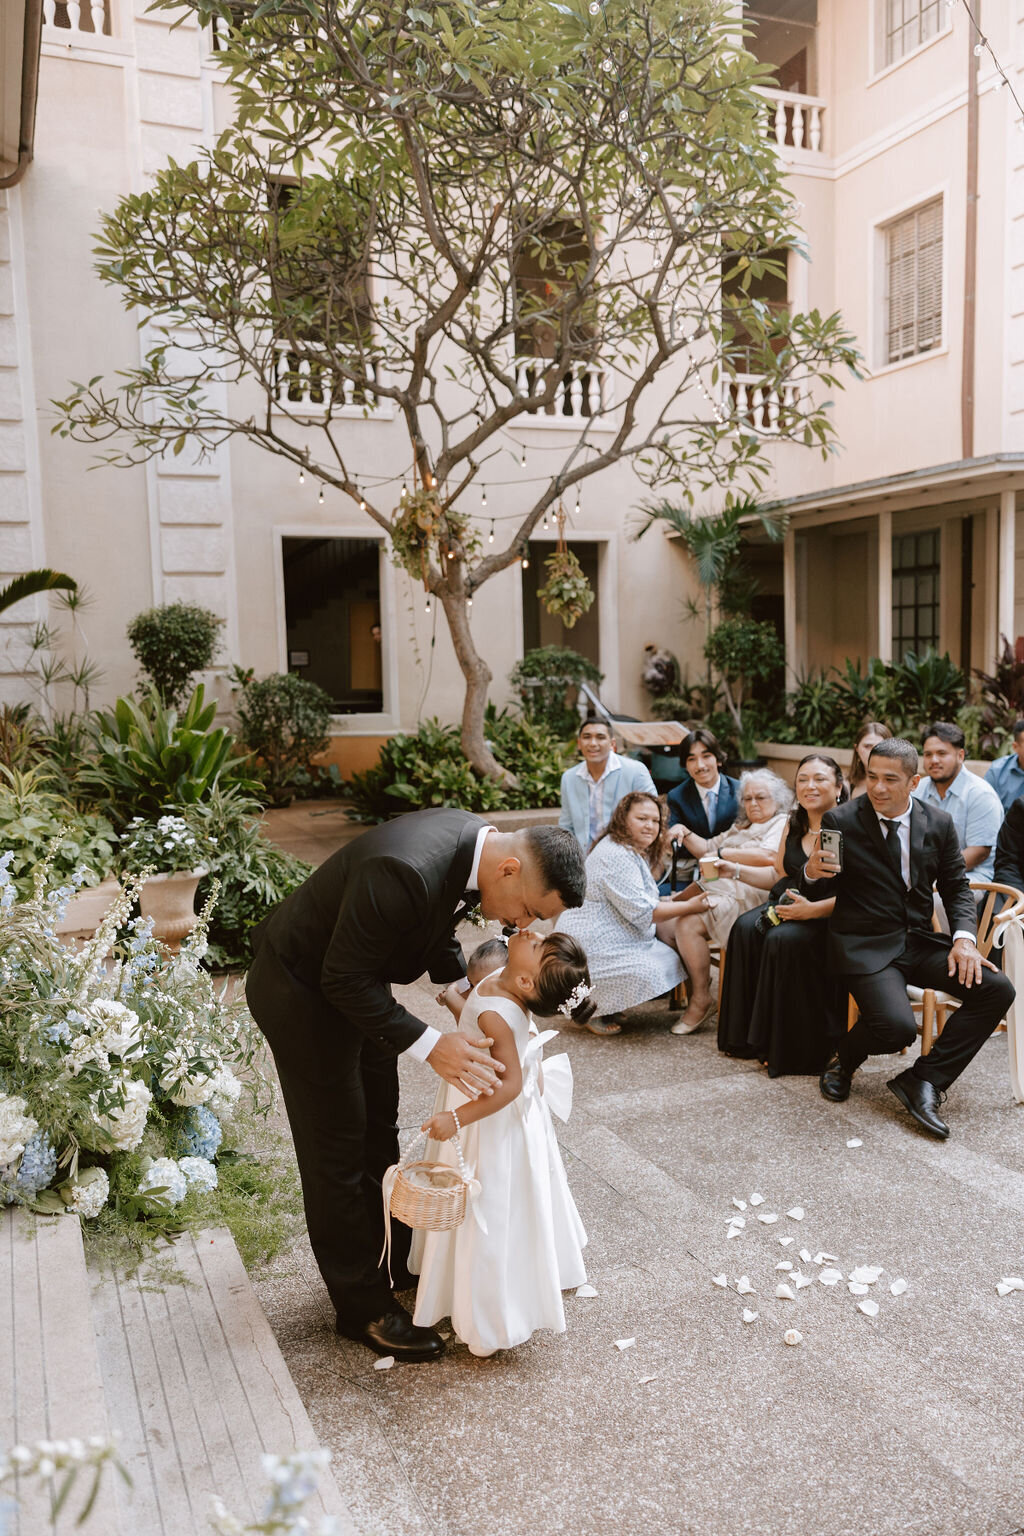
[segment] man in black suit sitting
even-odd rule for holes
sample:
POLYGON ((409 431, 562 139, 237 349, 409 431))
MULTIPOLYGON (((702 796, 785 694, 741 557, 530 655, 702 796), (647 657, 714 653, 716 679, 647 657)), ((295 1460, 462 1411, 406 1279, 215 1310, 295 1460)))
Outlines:
POLYGON ((821 1094, 837 1103, 848 1097, 854 1072, 870 1054, 898 1051, 916 1040, 916 1025, 906 990, 907 984, 944 990, 962 1000, 930 1052, 887 1084, 923 1129, 944 1140, 950 1131, 937 1112, 947 1089, 962 1072, 1008 1010, 1015 994, 1011 982, 981 957, 976 945, 976 911, 954 825, 948 814, 910 796, 918 780, 916 747, 897 737, 877 743, 868 758, 867 794, 823 815, 822 826, 842 833, 841 868, 817 845, 804 867, 803 882, 812 900, 835 894, 835 907, 829 922, 829 961, 855 998, 860 1016, 820 1075, 821 1094), (933 885, 943 902, 954 938, 932 932, 933 885))
MULTIPOLYGON (((501 1068, 488 1054, 489 1039, 435 1031, 394 1000, 391 983, 411 983, 427 971, 434 982, 449 983, 466 975, 462 953, 453 933, 458 920, 479 903, 483 915, 518 929, 583 904, 586 883, 582 851, 572 833, 549 826, 505 834, 460 810, 427 810, 371 829, 334 854, 253 931, 255 958, 245 982, 248 1006, 272 1049, 295 1145, 311 1245, 336 1310, 338 1332, 405 1361, 436 1358, 445 1347, 434 1329, 416 1327, 394 1297, 379 1260, 383 1243, 382 1174, 398 1157, 398 1054, 424 1061, 442 1078, 473 1098, 492 1092, 501 1068)), ((414 1283, 405 1271, 410 1231, 396 1222, 393 1248, 395 1289, 414 1283)))

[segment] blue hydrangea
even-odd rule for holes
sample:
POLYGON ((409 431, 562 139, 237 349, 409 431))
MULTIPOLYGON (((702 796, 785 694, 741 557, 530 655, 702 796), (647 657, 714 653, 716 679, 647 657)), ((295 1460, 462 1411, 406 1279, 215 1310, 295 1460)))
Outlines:
POLYGON ((57 1160, 55 1150, 46 1132, 37 1132, 27 1141, 15 1181, 18 1192, 31 1198, 49 1185, 55 1176, 57 1169, 57 1160))
POLYGON ((179 1129, 177 1140, 177 1153, 183 1155, 213 1160, 222 1142, 222 1128, 215 1114, 205 1105, 188 1108, 179 1129))

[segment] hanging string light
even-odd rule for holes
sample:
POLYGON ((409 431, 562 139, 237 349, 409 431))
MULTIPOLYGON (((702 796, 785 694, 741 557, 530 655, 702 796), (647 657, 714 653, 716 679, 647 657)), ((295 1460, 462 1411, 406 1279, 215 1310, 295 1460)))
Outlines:
POLYGON ((304 485, 305 481, 304 468, 300 465, 298 479, 300 486, 304 485))
POLYGON ((968 0, 946 0, 947 11, 952 13, 957 4, 961 5, 976 36, 973 52, 975 57, 981 58, 986 51, 998 75, 995 90, 1008 89, 1016 107, 1018 130, 1024 132, 1024 107, 1009 75, 998 58, 988 38, 982 31, 968 0))
POLYGON ((528 556, 524 554, 521 561, 522 569, 524 570, 528 569, 529 565, 529 560, 528 556))
POLYGON ((493 544, 495 536, 495 521, 492 516, 488 539, 488 543, 493 544))
POLYGON ((429 592, 426 597, 425 608, 426 615, 430 615, 432 611, 431 598, 429 592))
POLYGON ((486 509, 487 505, 487 495, 486 488, 485 485, 482 489, 482 507, 486 509))
POLYGON ((521 468, 525 469, 527 462, 525 444, 522 449, 520 464, 521 464, 521 468))
POLYGON ((407 485, 403 482, 400 495, 403 502, 407 496, 407 485))
POLYGON ((324 505, 324 489, 322 483, 319 488, 318 505, 324 505))
POLYGON ((367 505, 364 497, 360 493, 360 497, 359 506, 360 510, 364 512, 367 510, 367 505))

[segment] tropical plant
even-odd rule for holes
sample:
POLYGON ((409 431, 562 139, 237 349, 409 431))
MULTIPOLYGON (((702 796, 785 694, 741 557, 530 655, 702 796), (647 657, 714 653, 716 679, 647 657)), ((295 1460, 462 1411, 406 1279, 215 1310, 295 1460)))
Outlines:
POLYGON ((44 764, 22 770, 0 767, 0 846, 11 856, 6 867, 17 893, 25 898, 32 892, 35 869, 47 856, 54 878, 64 882, 78 871, 80 884, 96 885, 113 870, 116 854, 116 836, 110 821, 99 813, 78 811, 55 789, 44 764))
POLYGON ((316 684, 293 673, 285 673, 249 681, 241 690, 237 705, 237 716, 240 738, 255 757, 255 768, 267 790, 272 804, 281 804, 290 799, 296 780, 301 773, 309 776, 314 758, 328 747, 332 702, 330 696, 316 684))
POLYGON ((974 674, 979 686, 979 702, 981 713, 978 723, 978 747, 984 755, 993 757, 1008 750, 1016 721, 1024 716, 1024 637, 1018 637, 1012 647, 1007 637, 1001 636, 1002 646, 994 673, 988 674, 975 668, 974 674))
POLYGON ((705 655, 721 676, 726 705, 733 724, 741 756, 751 756, 756 733, 755 715, 745 716, 744 700, 755 687, 778 685, 784 668, 784 649, 772 624, 747 618, 736 617, 723 620, 713 630, 705 644, 705 655))
POLYGON ((222 25, 222 63, 238 110, 213 147, 162 169, 104 218, 97 246, 100 278, 115 287, 148 338, 144 354, 115 375, 73 385, 53 430, 105 446, 107 463, 135 464, 170 453, 201 459, 232 438, 244 439, 346 497, 392 539, 443 610, 466 686, 460 740, 477 772, 504 779, 483 728, 491 673, 471 631, 469 603, 488 580, 522 560, 541 518, 574 488, 622 462, 650 487, 763 485, 780 439, 830 451, 829 395, 858 357, 837 315, 774 311, 757 299, 752 283, 781 269, 777 252, 801 239, 785 166, 764 126, 763 88, 772 72, 747 51, 728 0, 628 0, 609 6, 556 3, 539 14, 536 0, 364 8, 270 0, 244 8, 222 0, 156 0, 157 7, 222 25), (541 479, 507 492, 508 542, 481 542, 480 487, 511 432, 557 414, 562 430, 541 479), (408 439, 391 466, 412 462, 412 493, 435 501, 413 529, 395 476, 375 492, 357 455, 364 436, 337 430, 353 403, 368 413, 385 406, 408 439), (766 435, 729 396, 730 379, 752 369, 782 409, 766 435), (277 415, 283 370, 320 381, 301 431, 281 432, 277 415), (615 412, 595 448, 592 411, 608 397, 598 377, 613 385, 615 412), (724 403, 695 410, 698 381, 710 371, 724 403), (290 195, 268 197, 286 172, 290 195), (244 381, 244 403, 225 381, 244 381))
POLYGON ((597 688, 603 680, 603 675, 595 664, 578 652, 569 648, 550 645, 527 651, 509 672, 509 682, 519 699, 524 716, 530 721, 545 728, 558 737, 566 739, 579 733, 580 716, 577 707, 577 698, 580 685, 585 682, 597 688))
POLYGON ((236 756, 234 738, 224 727, 213 727, 217 704, 206 705, 202 684, 182 712, 164 706, 154 689, 142 699, 119 698, 112 710, 97 712, 95 758, 80 771, 80 781, 91 789, 98 803, 122 826, 135 814, 153 820, 167 806, 192 806, 208 796, 216 785, 238 784, 252 791, 258 787, 245 773, 246 765, 236 756))
POLYGON ((13 579, 0 590, 0 612, 5 611, 24 599, 50 590, 61 589, 72 592, 76 589, 77 584, 74 578, 47 568, 42 568, 25 573, 13 579))
POLYGON ((216 655, 223 621, 212 611, 193 603, 175 602, 154 607, 135 616, 127 626, 127 637, 143 673, 166 707, 181 707, 189 695, 195 674, 211 667, 216 655))
POLYGON ((26 768, 39 751, 42 726, 28 703, 7 704, 0 705, 0 766, 17 769, 26 768))
POLYGON ((808 674, 786 698, 786 711, 762 727, 773 740, 848 747, 864 720, 875 719, 885 722, 895 733, 917 740, 930 722, 937 719, 955 721, 968 704, 966 675, 946 656, 927 650, 921 657, 908 651, 899 663, 889 664, 872 657, 866 666, 847 660, 843 669, 808 674))

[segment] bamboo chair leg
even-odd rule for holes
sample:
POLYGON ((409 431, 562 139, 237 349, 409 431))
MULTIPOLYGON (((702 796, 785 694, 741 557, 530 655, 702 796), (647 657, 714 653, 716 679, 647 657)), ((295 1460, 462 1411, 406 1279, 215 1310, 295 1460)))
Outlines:
POLYGON ((848 1031, 852 1029, 856 1023, 859 1016, 859 1008, 851 994, 848 998, 847 1023, 848 1031))
POLYGON ((921 1054, 926 1055, 930 1052, 934 1038, 936 1002, 935 993, 930 989, 924 989, 922 1005, 922 1041, 921 1054))

